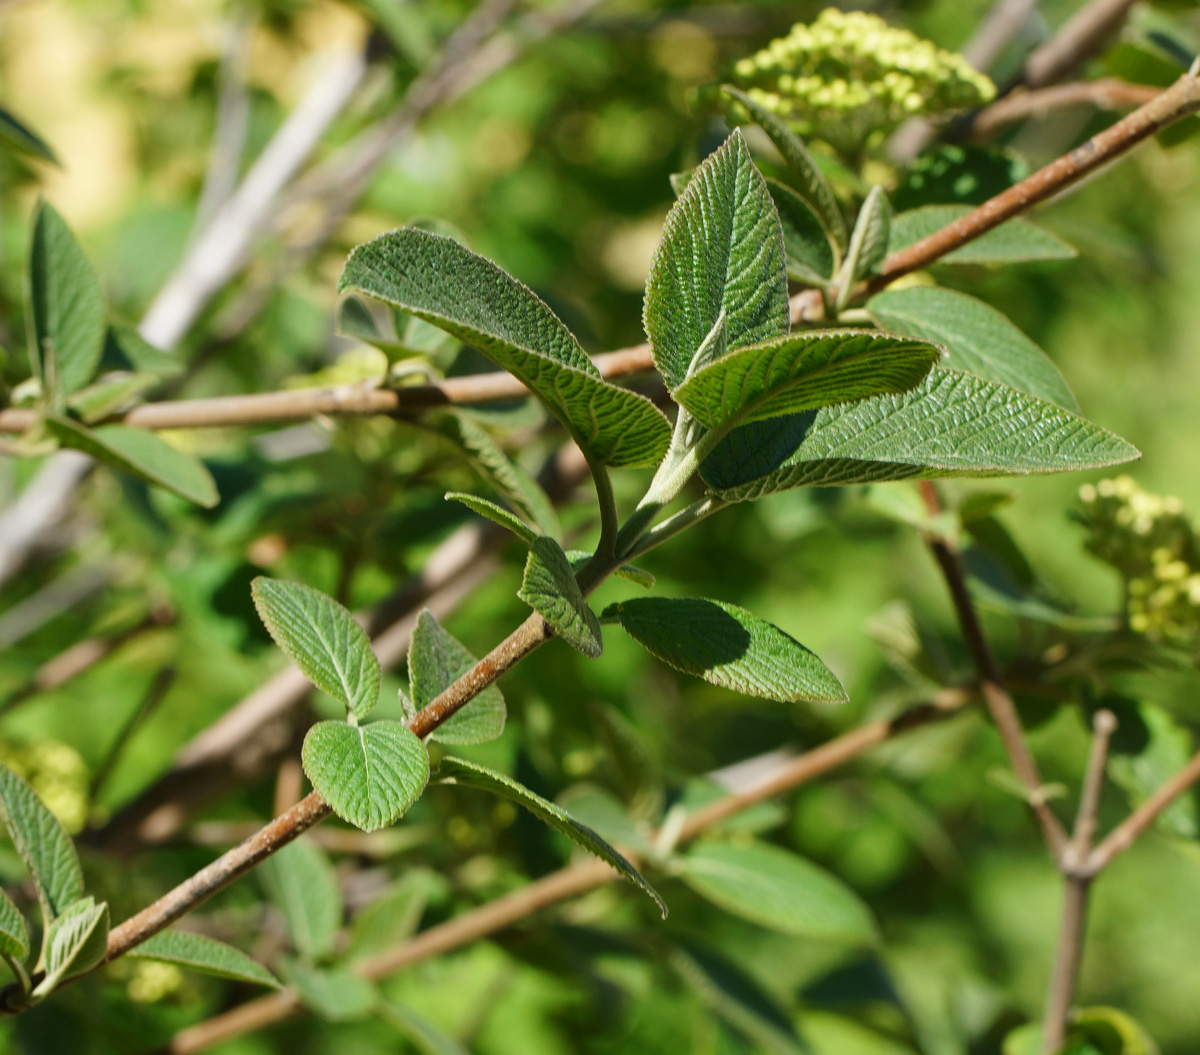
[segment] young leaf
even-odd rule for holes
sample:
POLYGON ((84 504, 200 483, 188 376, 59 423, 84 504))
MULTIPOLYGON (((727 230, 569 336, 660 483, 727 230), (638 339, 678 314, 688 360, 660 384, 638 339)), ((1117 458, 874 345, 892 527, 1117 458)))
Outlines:
POLYGON ((321 1017, 332 1022, 346 1022, 365 1018, 377 1009, 379 1001, 378 993, 370 981, 346 968, 325 969, 290 960, 286 965, 286 977, 304 1005, 321 1017))
POLYGON ((861 331, 808 331, 743 348, 700 369, 672 394, 677 402, 708 428, 719 428, 873 396, 906 391, 918 384, 941 357, 941 350, 935 344, 861 331))
POLYGON ((848 698, 838 679, 813 653, 777 627, 736 606, 715 600, 683 598, 634 598, 610 605, 603 613, 606 618, 615 617, 634 639, 652 654, 674 668, 743 694, 781 701, 843 702, 848 698))
POLYGON ((303 768, 313 786, 338 816, 363 831, 370 832, 391 824, 400 818, 420 795, 428 779, 429 759, 424 745, 406 726, 398 722, 382 721, 358 728, 336 721, 323 721, 314 725, 307 734, 302 749, 303 768))
POLYGON ((216 486, 208 470, 199 459, 178 449, 148 430, 117 425, 105 425, 90 429, 66 417, 53 417, 46 420, 47 427, 63 446, 79 450, 117 469, 172 492, 205 508, 215 506, 219 499, 216 486))
MULTIPOLYGON (((614 571, 613 575, 647 589, 652 588, 656 582, 655 576, 633 565, 626 564, 620 566, 614 571)), ((593 554, 582 550, 570 550, 565 552, 573 573, 577 573, 586 564, 591 560, 593 554)))
POLYGON ((45 954, 45 977, 32 994, 40 999, 52 992, 63 980, 86 972, 101 963, 106 955, 109 924, 109 911, 106 902, 96 903, 92 897, 84 897, 72 903, 50 924, 44 942, 45 954))
POLYGON ((602 859, 628 880, 638 886, 656 902, 664 919, 668 913, 665 904, 657 893, 625 858, 594 831, 577 822, 559 806, 539 796, 508 776, 478 764, 447 756, 439 763, 435 777, 439 783, 459 784, 487 791, 517 803, 591 853, 602 859))
MULTIPOLYGON (((1057 236, 1019 217, 1002 224, 938 260, 937 264, 997 264, 1044 260, 1069 259, 1077 255, 1074 248, 1057 236)), ((889 253, 895 253, 938 231, 971 212, 971 205, 928 205, 901 213, 892 219, 888 247, 889 253)))
POLYGON ((731 843, 708 841, 697 844, 681 858, 681 876, 686 884, 706 899, 732 913, 779 932, 805 938, 857 945, 871 944, 876 932, 870 911, 851 889, 830 873, 791 852, 762 842, 731 843))
POLYGON ((527 525, 510 511, 487 499, 462 492, 447 492, 444 496, 446 500, 459 502, 478 514, 509 530, 527 544, 532 542, 536 533, 527 525))
POLYGON ((733 501, 748 500, 795 487, 847 485, 895 480, 949 477, 991 477, 1055 473, 1112 465, 1140 458, 1139 452, 1123 439, 1055 405, 1005 386, 954 371, 937 369, 910 393, 881 397, 762 423, 757 450, 742 439, 729 438, 701 466, 701 476, 719 496, 733 501))
POLYGON ((518 597, 540 614, 555 634, 589 658, 597 658, 602 652, 602 633, 599 622, 583 597, 566 554, 554 540, 544 537, 534 539, 529 552, 522 584, 518 597))
POLYGON ((182 373, 186 364, 181 358, 162 351, 146 342, 131 325, 110 324, 107 331, 105 347, 102 358, 106 363, 138 373, 151 373, 161 377, 172 377, 182 373))
POLYGON ((875 272, 887 256, 890 223, 889 206, 885 195, 879 186, 872 188, 860 210, 850 241, 843 270, 842 295, 843 302, 848 295, 853 283, 875 272))
POLYGON ((315 960, 330 954, 342 923, 343 903, 336 876, 328 857, 313 841, 303 837, 285 846, 264 861, 258 873, 268 898, 282 913, 293 947, 304 957, 315 960))
POLYGON ((27 126, 6 109, 0 108, 0 142, 17 151, 57 165, 61 164, 49 146, 27 126))
POLYGON ((721 90, 741 105, 770 138, 787 165, 793 186, 812 207, 821 221, 831 241, 838 247, 844 249, 847 243, 847 232, 843 216, 829 184, 802 142, 781 119, 740 90, 730 85, 723 85, 721 90))
POLYGON ((434 886, 435 876, 427 870, 413 869, 406 872, 403 877, 368 904, 354 919, 350 940, 345 956, 348 961, 367 959, 406 940, 416 931, 434 886))
POLYGON ((270 971, 236 948, 206 936, 183 931, 162 931, 131 950, 129 956, 173 964, 223 978, 266 986, 275 989, 282 988, 281 984, 270 971))
MULTIPOLYGON (((455 681, 479 662, 455 637, 441 627, 433 613, 426 609, 420 612, 411 636, 408 658, 408 668, 414 708, 418 710, 426 706, 455 681)), ((506 717, 505 701, 498 687, 492 685, 481 692, 434 731, 429 737, 439 742, 455 745, 480 744, 497 738, 503 733, 506 717)))
POLYGON ((827 234, 815 212, 795 190, 776 180, 767 177, 766 182, 779 214, 782 226, 789 278, 812 285, 822 285, 831 279, 835 264, 835 255, 827 234))
POLYGON ((79 861, 73 842, 60 823, 26 782, 5 766, 0 765, 0 800, 7 829, 14 846, 31 873, 46 926, 83 895, 83 878, 79 861))
POLYGON ((948 366, 1015 388, 1072 410, 1079 408, 1063 376, 1044 352, 1000 312, 973 297, 951 290, 932 287, 910 287, 885 291, 868 300, 867 309, 883 329, 943 343, 949 352, 948 366))
POLYGON ((159 383, 160 379, 156 374, 119 372, 105 375, 102 379, 76 392, 68 401, 68 408, 87 424, 91 424, 133 404, 141 394, 159 383))
POLYGON ((0 889, 0 955, 15 960, 22 961, 28 956, 30 949, 28 931, 25 921, 16 906, 4 892, 0 889))
POLYGON ((668 215, 646 284, 643 322, 652 345, 655 364, 673 390, 684 382, 697 353, 724 313, 727 346, 731 349, 786 334, 790 328, 783 237, 779 219, 763 178, 754 165, 740 133, 735 131, 716 152, 703 162, 668 215))
POLYGON ((64 220, 49 204, 43 201, 39 204, 34 223, 29 265, 29 294, 31 358, 47 392, 52 394, 52 406, 61 407, 64 398, 90 381, 100 360, 106 329, 106 307, 96 272, 64 220))
POLYGON ((356 720, 364 719, 374 708, 378 699, 381 671, 365 632, 346 609, 332 598, 308 586, 258 576, 251 584, 252 595, 259 615, 277 645, 316 686, 343 704, 356 720))
POLYGON ((599 462, 614 466, 647 466, 657 464, 668 447, 671 429, 665 417, 647 398, 604 381, 571 332, 533 292, 491 262, 447 238, 414 228, 401 228, 354 249, 339 280, 339 290, 353 289, 405 310, 436 325, 469 344, 520 379, 562 421, 581 448, 599 462))
POLYGON ((427 1020, 409 1009, 393 1004, 383 1003, 379 1010, 380 1017, 391 1024, 408 1039, 415 1048, 424 1055, 470 1055, 467 1048, 456 1039, 435 1026, 427 1020))

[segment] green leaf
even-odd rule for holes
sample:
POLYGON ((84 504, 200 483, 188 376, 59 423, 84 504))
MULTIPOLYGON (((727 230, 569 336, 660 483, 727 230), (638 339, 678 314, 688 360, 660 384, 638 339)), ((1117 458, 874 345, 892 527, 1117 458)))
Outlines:
POLYGON ((69 418, 53 417, 46 420, 47 427, 63 446, 79 450, 113 467, 173 493, 206 508, 214 507, 219 499, 216 486, 208 470, 200 460, 180 450, 148 430, 113 424, 89 429, 69 418))
POLYGON ((293 947, 307 959, 319 959, 333 952, 335 939, 342 925, 343 903, 336 876, 328 858, 316 843, 302 836, 267 858, 259 868, 259 875, 268 899, 282 912, 293 947))
MULTIPOLYGON (((1147 734, 1136 750, 1125 750, 1119 734, 1114 742, 1108 765, 1109 773, 1114 782, 1126 792, 1133 807, 1139 806, 1164 784, 1182 770, 1194 753, 1193 738, 1185 727, 1176 721, 1164 708, 1148 703, 1137 704, 1137 715, 1147 734)), ((1196 839, 1200 832, 1196 801, 1194 795, 1184 794, 1176 798, 1159 816, 1156 823, 1161 830, 1185 839, 1196 839)))
POLYGON ((23 962, 30 950, 28 930, 24 919, 15 905, 5 892, 0 889, 0 955, 23 962))
POLYGON ((1011 388, 954 371, 935 369, 914 391, 772 420, 731 435, 701 466, 702 477, 717 494, 729 500, 747 500, 796 487, 844 485, 907 479, 1036 475, 1101 467, 1135 460, 1141 454, 1123 439, 1057 406, 1011 388))
POLYGON ((76 392, 68 401, 68 407, 87 424, 92 424, 133 404, 141 394, 159 383, 160 379, 156 374, 118 372, 107 375, 100 380, 76 392))
POLYGON ((659 659, 678 670, 703 678, 708 682, 747 695, 782 701, 844 702, 847 698, 841 683, 813 653, 777 627, 736 606, 716 600, 681 598, 637 598, 611 605, 603 613, 606 618, 615 617, 635 640, 659 659))
POLYGON ((783 236, 778 216, 763 178, 754 165, 740 133, 735 131, 716 152, 703 162, 668 215, 646 284, 644 322, 656 365, 672 390, 683 383, 699 350, 724 314, 727 346, 731 349, 785 335, 790 327, 783 236))
POLYGON ((0 765, 0 802, 3 808, 4 821, 14 846, 31 873, 46 926, 83 895, 83 879, 80 864, 73 842, 58 820, 43 803, 28 783, 5 766, 0 765))
POLYGON ((354 919, 348 947, 344 957, 349 961, 368 959, 405 941, 415 933, 434 887, 435 875, 427 870, 411 869, 399 880, 368 904, 354 919))
MULTIPOLYGON (((419 613, 411 637, 408 655, 408 667, 413 703, 417 710, 425 707, 460 677, 475 667, 478 661, 455 637, 441 627, 433 613, 426 609, 419 613)), ((498 687, 491 684, 430 734, 430 739, 453 745, 480 744, 497 738, 503 733, 506 717, 505 701, 498 687)))
POLYGON ((887 256, 890 224, 889 205, 882 189, 877 186, 872 188, 860 210, 852 233, 843 270, 844 276, 842 292, 843 300, 848 296, 853 283, 876 272, 887 256))
POLYGON ((779 932, 805 938, 856 945, 868 945, 875 939, 875 927, 869 910, 849 887, 825 870, 788 851, 757 841, 730 843, 709 841, 698 843, 680 859, 681 876, 686 884, 706 899, 732 913, 779 932))
POLYGON ((799 282, 821 286, 831 279, 835 266, 835 254, 827 233, 816 213, 793 188, 768 177, 766 183, 779 214, 782 226, 787 264, 788 277, 799 282))
POLYGON ((54 407, 61 407, 64 398, 90 381, 101 357, 106 330, 106 307, 96 272, 64 220, 51 206, 43 201, 39 205, 34 222, 29 267, 29 293, 31 358, 54 407))
POLYGON ((348 610, 332 598, 306 585, 258 576, 251 584, 251 591, 258 614, 277 645, 300 669, 311 682, 344 705, 357 721, 365 718, 374 708, 378 700, 381 671, 367 635, 348 610))
POLYGON ((353 289, 391 304, 436 325, 469 344, 520 379, 562 421, 581 448, 598 462, 615 466, 647 466, 657 464, 668 447, 671 429, 665 417, 647 398, 604 381, 571 332, 533 292, 491 262, 447 238, 414 228, 401 228, 354 249, 340 278, 339 290, 353 289))
POLYGON ((450 439, 463 450, 473 467, 488 484, 493 487, 526 522, 538 528, 540 532, 554 538, 561 538, 561 528, 552 504, 542 487, 518 464, 509 458, 490 433, 463 411, 443 415, 438 424, 438 431, 450 439))
POLYGON ((496 503, 484 498, 461 492, 447 492, 444 496, 446 500, 459 502, 478 514, 509 530, 527 544, 532 542, 537 533, 511 512, 496 503))
MULTIPOLYGON (((1019 217, 1002 224, 938 260, 937 264, 1000 264, 1044 260, 1069 259, 1076 256, 1075 249, 1057 236, 1019 217)), ((888 248, 889 253, 894 253, 918 242, 970 213, 973 207, 964 205, 930 205, 900 213, 892 219, 888 248)))
POLYGON ((50 924, 44 942, 45 976, 34 992, 35 997, 41 998, 49 994, 64 980, 87 972, 102 962, 107 952, 107 939, 109 927, 109 909, 104 901, 98 904, 89 896, 73 902, 50 924))
POLYGON ((186 365, 182 359, 160 350, 143 339, 131 325, 113 324, 108 327, 103 359, 115 362, 123 362, 132 372, 156 374, 160 377, 172 377, 182 373, 186 365))
MULTIPOLYGON (((649 572, 630 564, 623 564, 614 571, 613 575, 647 589, 652 588, 656 582, 655 577, 649 572)), ((592 554, 583 550, 568 550, 566 554, 573 573, 577 573, 580 569, 592 559, 592 554)))
POLYGON ((804 1013, 800 1023, 801 1033, 815 1055, 918 1055, 913 1048, 879 1032, 866 1028, 849 1016, 835 1013, 809 1010, 804 1013))
MULTIPOLYGON (((1061 1055, 1160 1055, 1158 1046, 1141 1025, 1125 1013, 1113 1008, 1097 1007, 1076 1010, 1069 1026, 1066 1043, 1061 1051, 1061 1055)), ((1043 1030, 1039 1024, 1027 1024, 1008 1034, 1003 1043, 1003 1055, 1041 1055, 1043 1030)))
POLYGON ((555 634, 589 658, 596 658, 603 652, 602 633, 599 622, 584 598, 576 580, 567 556, 555 541, 546 537, 535 538, 529 551, 522 584, 517 596, 540 614, 555 634))
POLYGON ((33 156, 59 166, 61 164, 49 146, 38 135, 6 109, 0 108, 0 142, 18 152, 33 156))
POLYGON ((321 968, 295 961, 288 961, 285 972, 288 981, 295 990, 300 1000, 310 1011, 331 1022, 344 1022, 362 1019, 376 1011, 379 1003, 378 993, 370 981, 345 968, 321 968))
POLYGON ((762 344, 745 347, 703 367, 672 393, 677 402, 708 428, 715 429, 882 394, 907 391, 918 384, 941 357, 941 349, 934 344, 862 331, 812 331, 797 333, 762 344))
POLYGON ((787 165, 792 185, 813 208, 823 225, 831 242, 840 248, 846 248, 847 232, 843 216, 828 182, 802 142, 782 120, 736 87, 723 85, 721 91, 739 103, 770 138, 787 165))
POLYGON ((672 947, 669 954, 670 963, 680 975, 718 1015, 762 1049, 782 1055, 804 1055, 808 1050, 797 1035, 786 1013, 762 989, 757 982, 727 959, 709 950, 693 945, 672 947))
POLYGON ((338 721, 322 721, 313 726, 306 736, 302 751, 303 767, 313 786, 338 816, 361 830, 369 832, 391 824, 400 818, 420 795, 428 779, 429 761, 425 746, 406 726, 398 722, 383 721, 357 728, 338 721))
POLYGON ((949 352, 948 366, 1015 388, 1072 410, 1078 410, 1074 396, 1058 369, 1045 353, 1000 312, 973 297, 952 290, 920 286, 885 291, 868 300, 867 309, 884 329, 942 343, 949 352))
POLYGON ((667 914, 665 903, 631 863, 597 833, 576 821, 561 807, 539 796, 508 776, 478 764, 447 756, 439 763, 435 778, 441 783, 459 784, 487 791, 515 802, 528 810, 541 820, 607 863, 623 876, 647 893, 657 904, 664 920, 667 914))
POLYGON ((220 941, 197 934, 179 931, 161 931, 130 951, 128 956, 169 963, 219 977, 266 986, 275 990, 283 987, 271 972, 241 951, 220 941))
POLYGON ((385 1003, 379 1009, 380 1017, 387 1021, 403 1034, 422 1055, 469 1055, 468 1049, 456 1039, 438 1028, 426 1019, 407 1008, 385 1003))

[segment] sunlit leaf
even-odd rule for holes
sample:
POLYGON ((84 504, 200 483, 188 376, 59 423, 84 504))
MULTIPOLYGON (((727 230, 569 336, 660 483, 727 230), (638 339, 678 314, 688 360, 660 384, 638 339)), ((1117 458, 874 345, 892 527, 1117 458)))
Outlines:
POLYGON ((540 536, 533 541, 529 552, 519 598, 541 615, 554 633, 589 658, 597 658, 602 652, 602 633, 599 622, 581 593, 567 556, 554 540, 540 536))
POLYGON ((180 931, 162 931, 131 950, 128 956, 168 963, 223 978, 265 986, 275 989, 281 988, 281 984, 271 972, 241 951, 227 944, 199 934, 180 931))

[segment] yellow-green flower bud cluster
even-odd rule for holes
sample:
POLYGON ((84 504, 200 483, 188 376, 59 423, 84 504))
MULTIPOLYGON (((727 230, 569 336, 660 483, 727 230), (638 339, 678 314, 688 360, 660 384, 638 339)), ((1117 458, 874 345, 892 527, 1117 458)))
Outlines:
POLYGON ((81 831, 87 819, 89 800, 89 777, 87 765, 82 757, 75 749, 64 743, 48 739, 30 743, 0 742, 0 761, 28 782, 42 801, 69 833, 81 831))
POLYGON ((996 96, 994 84, 960 57, 870 14, 826 9, 812 25, 796 24, 788 35, 775 40, 753 56, 741 60, 734 66, 733 79, 761 104, 784 119, 802 136, 821 139, 850 154, 875 145, 911 116, 932 117, 984 104, 996 96))
POLYGON ((1079 494, 1084 508, 1082 520, 1089 530, 1087 549, 1120 571, 1126 580, 1129 629, 1157 640, 1192 649, 1200 642, 1200 544, 1191 521, 1178 497, 1154 495, 1140 488, 1132 478, 1123 476, 1082 487, 1079 494))

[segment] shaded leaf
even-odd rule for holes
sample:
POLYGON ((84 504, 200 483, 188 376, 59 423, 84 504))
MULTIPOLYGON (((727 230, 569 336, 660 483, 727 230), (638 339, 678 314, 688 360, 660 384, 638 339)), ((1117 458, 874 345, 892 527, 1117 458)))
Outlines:
MULTIPOLYGON (((1055 235, 1023 219, 1018 218, 1006 222, 939 259, 937 264, 997 264, 1072 258, 1077 255, 1073 247, 1055 235)), ((900 213, 892 218, 888 248, 889 253, 895 253, 938 231, 971 212, 972 206, 947 204, 926 206, 900 213)))
POLYGON ((599 622, 583 597, 566 554, 554 540, 539 536, 531 545, 518 597, 543 617, 554 633, 589 658, 596 658, 602 653, 602 633, 599 622))
POLYGON ((868 302, 867 309, 884 329, 942 343, 949 352, 948 366, 1031 394, 1073 410, 1077 409, 1075 398, 1058 369, 1042 350, 1001 313, 976 298, 951 290, 932 287, 910 287, 883 291, 868 302))
POLYGON ((849 244, 844 269, 845 278, 843 292, 847 293, 853 283, 876 272, 887 255, 890 225, 889 205, 882 189, 877 186, 872 188, 860 210, 849 244))
POLYGON ((680 598, 635 598, 608 606, 603 616, 617 618, 625 630, 648 651, 672 667, 742 694, 783 701, 843 702, 848 698, 839 681, 813 653, 774 625, 737 606, 709 599, 680 598))
POLYGON ((0 801, 3 807, 4 821, 15 849, 30 871, 36 890, 44 921, 47 926, 70 905, 83 896, 83 877, 78 857, 72 839, 28 783, 4 765, 0 765, 0 801))
MULTIPOLYGON (((455 637, 441 627, 433 613, 426 608, 419 613, 411 637, 408 655, 408 670, 415 711, 423 708, 479 662, 455 637)), ((490 685, 477 695, 430 734, 430 739, 453 745, 477 744, 496 739, 503 733, 506 717, 505 701, 498 687, 490 685)))
POLYGON ((7 894, 0 890, 0 955, 20 961, 24 960, 28 955, 30 950, 28 930, 24 918, 7 894))
POLYGON ((859 945, 871 944, 876 934, 870 911, 852 890, 829 872, 790 852, 771 845, 754 841, 733 843, 699 842, 680 859, 682 879, 696 892, 727 911, 774 930, 804 938, 859 945))
POLYGON ((444 496, 446 500, 459 502, 476 513, 509 530, 527 544, 532 542, 535 532, 514 514, 496 503, 484 498, 461 492, 447 492, 444 496))
POLYGON ((0 108, 0 142, 21 153, 32 156, 56 165, 61 165, 50 147, 35 133, 8 110, 0 108))
POLYGON ((302 837, 285 846, 265 860, 259 868, 262 885, 269 899, 282 913, 294 949, 306 958, 318 959, 332 953, 335 939, 342 925, 343 903, 336 876, 328 857, 315 842, 302 837))
POLYGON ((401 879, 385 890, 355 916, 348 946, 345 956, 348 961, 367 959, 401 943, 415 933, 434 886, 435 876, 427 870, 413 869, 406 872, 401 879))
POLYGON ((217 940, 194 933, 178 931, 161 931, 129 952, 128 956, 169 963, 219 977, 266 986, 275 989, 282 988, 281 984, 270 971, 238 949, 217 940))
MULTIPOLYGON (((617 577, 648 589, 655 585, 656 579, 652 574, 632 564, 625 564, 618 567, 612 574, 617 577)), ((575 574, 592 559, 592 554, 582 550, 570 550, 565 553, 572 570, 575 574)))
MULTIPOLYGON (((1148 703, 1137 704, 1137 712, 1148 735, 1137 751, 1122 751, 1119 741, 1114 743, 1108 766, 1110 776, 1128 795, 1131 805, 1136 808, 1154 792, 1183 769, 1194 753, 1193 739, 1187 729, 1175 720, 1164 708, 1148 703)), ((1200 833, 1195 795, 1186 793, 1177 797, 1159 816, 1156 823, 1160 829, 1181 838, 1195 839, 1200 833)))
POLYGON ((210 472, 199 459, 175 447, 148 430, 113 424, 89 429, 68 418, 55 417, 46 419, 47 427, 63 446, 81 451, 119 470, 161 487, 206 508, 215 506, 220 498, 210 472))
POLYGON ((308 586, 259 576, 252 581, 251 591, 258 614, 277 645, 316 686, 343 704, 356 719, 361 720, 373 710, 378 700, 381 671, 367 635, 348 610, 332 598, 308 586))
POLYGON ((735 131, 723 145, 701 164, 668 215, 647 279, 644 308, 644 325, 652 346, 655 364, 673 390, 684 382, 697 353, 724 314, 726 345, 732 349, 786 334, 790 325, 782 228, 765 182, 756 169, 740 133, 735 131))
POLYGON ((182 359, 156 348, 143 339, 133 326, 115 323, 108 327, 103 357, 105 361, 124 366, 133 372, 154 374, 160 377, 172 377, 182 373, 186 364, 182 359))
POLYGON ((597 833, 576 821, 562 808, 536 794, 508 776, 478 764, 447 756, 439 763, 435 778, 441 783, 459 784, 487 791, 515 802, 528 810, 541 820, 607 863, 623 876, 646 892, 657 903, 663 918, 668 914, 665 903, 631 863, 597 833))
POLYGON ((107 375, 75 393, 68 401, 69 409, 81 418, 85 424, 91 424, 129 406, 138 401, 137 397, 160 382, 160 378, 156 374, 119 372, 107 375))
POLYGON ((345 968, 321 968, 295 961, 288 961, 285 974, 300 1000, 311 1011, 330 1022, 347 1022, 365 1018, 376 1010, 379 1003, 378 993, 370 981, 345 968))
POLYGON ((421 1016, 409 1009, 398 1005, 385 1003, 380 1008, 380 1016, 390 1023, 406 1037, 418 1051, 426 1055, 469 1055, 468 1050, 455 1038, 446 1033, 421 1016))
POLYGON ((821 287, 832 278, 836 257, 825 230, 815 212, 793 189, 774 179, 768 177, 766 181, 780 218, 783 232, 788 276, 792 280, 821 287))
POLYGON ((447 238, 414 228, 401 228, 354 249, 339 280, 339 290, 354 289, 391 304, 436 325, 469 344, 520 379, 562 421, 581 448, 599 462, 616 466, 645 466, 657 464, 669 445, 670 427, 666 419, 647 398, 604 381, 571 332, 533 292, 491 262, 447 238))
POLYGON ((420 795, 428 779, 429 761, 424 745, 406 726, 398 722, 382 721, 358 728, 338 721, 323 721, 314 725, 307 734, 302 749, 303 768, 313 786, 338 816, 361 830, 369 832, 391 824, 401 817, 420 795))
POLYGON ((50 924, 44 941, 45 976, 33 992, 36 997, 44 997, 53 991, 63 980, 87 972, 99 964, 106 956, 109 925, 109 911, 106 902, 96 903, 92 897, 84 897, 72 903, 50 924))

